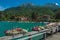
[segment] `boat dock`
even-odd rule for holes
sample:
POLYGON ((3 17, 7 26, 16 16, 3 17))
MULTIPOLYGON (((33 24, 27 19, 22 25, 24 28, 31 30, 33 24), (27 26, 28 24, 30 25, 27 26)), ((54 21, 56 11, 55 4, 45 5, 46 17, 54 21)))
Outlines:
POLYGON ((20 34, 13 36, 15 37, 11 36, 8 36, 0 37, 0 40, 10 40, 15 38, 19 38, 24 36, 28 36, 30 37, 23 38, 22 40, 24 39, 28 39, 28 38, 36 36, 41 35, 45 33, 45 31, 48 31, 48 29, 46 29, 39 32, 37 31, 33 31, 25 34, 25 35, 20 34), (28 35, 32 35, 34 36, 30 36, 28 35), (35 35, 33 34, 37 34, 35 35))

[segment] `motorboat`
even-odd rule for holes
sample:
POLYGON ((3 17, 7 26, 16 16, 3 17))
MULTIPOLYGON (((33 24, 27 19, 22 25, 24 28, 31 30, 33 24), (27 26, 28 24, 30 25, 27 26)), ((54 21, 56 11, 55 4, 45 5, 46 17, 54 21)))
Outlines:
POLYGON ((5 35, 9 36, 14 35, 20 34, 24 34, 28 32, 26 29, 19 28, 15 28, 17 29, 9 30, 5 31, 5 35))

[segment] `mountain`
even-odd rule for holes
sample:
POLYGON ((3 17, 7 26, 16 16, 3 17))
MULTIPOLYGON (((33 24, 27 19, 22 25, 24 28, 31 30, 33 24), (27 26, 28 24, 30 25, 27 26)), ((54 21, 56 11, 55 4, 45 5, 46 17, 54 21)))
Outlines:
POLYGON ((52 8, 51 7, 47 8, 49 6, 45 7, 37 6, 30 4, 27 4, 23 5, 16 7, 9 8, 4 11, 4 12, 10 14, 8 15, 13 15, 11 14, 16 15, 20 15, 21 17, 21 15, 25 16, 29 16, 30 17, 33 11, 34 12, 35 12, 39 15, 45 15, 43 14, 48 15, 50 15, 55 14, 48 8, 52 8))
POLYGON ((59 7, 58 3, 47 3, 44 7, 48 8, 52 10, 54 12, 60 8, 60 5, 59 7))
POLYGON ((60 7, 59 6, 55 4, 49 4, 51 3, 47 4, 43 6, 38 6, 30 4, 24 4, 16 7, 8 8, 1 12, 3 13, 0 13, 1 14, 0 17, 1 15, 5 16, 0 19, 5 20, 7 20, 11 18, 9 17, 18 16, 24 16, 30 18, 31 18, 33 13, 35 13, 33 14, 37 17, 38 16, 39 17, 40 16, 47 15, 52 16, 50 17, 54 19, 57 13, 58 16, 57 12, 60 10, 60 7))

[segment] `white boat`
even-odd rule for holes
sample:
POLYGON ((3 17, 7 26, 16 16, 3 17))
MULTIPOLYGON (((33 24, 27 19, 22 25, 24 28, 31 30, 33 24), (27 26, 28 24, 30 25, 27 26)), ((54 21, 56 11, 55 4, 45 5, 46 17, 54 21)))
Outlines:
POLYGON ((47 33, 52 33, 50 32, 55 33, 57 30, 58 32, 58 25, 57 27, 56 23, 51 23, 47 25, 46 25, 49 29, 50 31, 47 33))

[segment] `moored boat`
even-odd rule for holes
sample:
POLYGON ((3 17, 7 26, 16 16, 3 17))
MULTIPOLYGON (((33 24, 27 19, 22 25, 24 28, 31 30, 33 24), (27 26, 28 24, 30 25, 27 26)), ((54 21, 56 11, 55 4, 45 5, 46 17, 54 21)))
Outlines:
POLYGON ((8 36, 16 35, 19 34, 24 34, 28 32, 26 29, 19 28, 15 28, 17 29, 9 30, 5 31, 5 35, 8 36))

